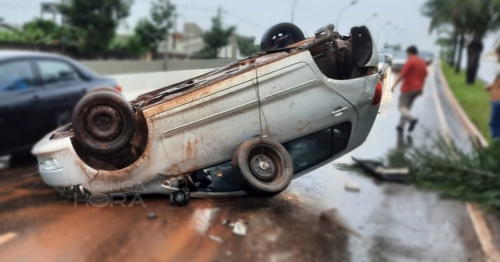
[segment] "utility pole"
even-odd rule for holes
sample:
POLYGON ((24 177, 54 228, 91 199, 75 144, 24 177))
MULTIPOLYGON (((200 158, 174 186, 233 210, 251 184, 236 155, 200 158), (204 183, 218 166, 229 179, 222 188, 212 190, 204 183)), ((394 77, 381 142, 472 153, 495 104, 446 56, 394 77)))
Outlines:
MULTIPOLYGON (((164 71, 167 71, 168 53, 168 37, 169 39, 168 30, 168 21, 167 24, 165 26, 165 33, 164 50, 164 60, 163 67, 164 71)), ((166 3, 166 5, 167 11, 170 5, 170 0, 167 0, 166 3)))
POLYGON ((174 52, 176 50, 177 34, 177 22, 178 14, 176 13, 174 13, 174 32, 173 37, 174 35, 173 40, 173 48, 174 52))
POLYGON ((294 17, 294 12, 297 1, 298 0, 293 0, 292 7, 291 19, 291 23, 293 23, 294 17))

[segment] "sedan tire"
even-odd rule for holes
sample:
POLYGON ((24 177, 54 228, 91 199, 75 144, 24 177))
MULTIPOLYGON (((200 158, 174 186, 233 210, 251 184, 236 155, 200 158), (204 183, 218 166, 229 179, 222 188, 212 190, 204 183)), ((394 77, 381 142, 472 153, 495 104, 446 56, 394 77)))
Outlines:
POLYGON ((285 148, 279 143, 268 138, 256 137, 244 142, 235 153, 232 162, 234 175, 240 179, 244 189, 248 194, 260 197, 268 197, 276 195, 280 193, 287 188, 291 181, 293 174, 293 165, 292 160, 285 148))
POLYGON ((77 140, 86 148, 93 152, 104 154, 112 153, 118 151, 129 143, 134 134, 136 126, 134 111, 129 102, 120 94, 114 92, 104 91, 97 91, 84 96, 76 106, 72 117, 74 134, 77 140))

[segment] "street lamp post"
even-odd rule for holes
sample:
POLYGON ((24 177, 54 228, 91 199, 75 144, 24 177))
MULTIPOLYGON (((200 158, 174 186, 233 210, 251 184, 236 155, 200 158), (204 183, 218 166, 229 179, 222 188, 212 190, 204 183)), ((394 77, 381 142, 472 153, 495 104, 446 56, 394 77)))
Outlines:
POLYGON ((379 44, 379 38, 381 31, 386 27, 384 26, 388 26, 391 25, 391 21, 388 21, 385 25, 380 28, 377 35, 377 47, 379 44))
POLYGON ((350 7, 355 5, 358 2, 355 0, 353 1, 348 5, 341 9, 337 18, 337 23, 335 25, 337 29, 338 32, 339 27, 339 23, 340 17, 344 11, 350 7))
POLYGON ((294 12, 296 4, 298 0, 293 0, 292 5, 292 10, 291 19, 291 23, 293 23, 294 17, 294 12))
POLYGON ((377 17, 378 15, 379 14, 375 13, 373 15, 366 19, 366 21, 362 24, 365 25, 366 25, 368 21, 377 17))

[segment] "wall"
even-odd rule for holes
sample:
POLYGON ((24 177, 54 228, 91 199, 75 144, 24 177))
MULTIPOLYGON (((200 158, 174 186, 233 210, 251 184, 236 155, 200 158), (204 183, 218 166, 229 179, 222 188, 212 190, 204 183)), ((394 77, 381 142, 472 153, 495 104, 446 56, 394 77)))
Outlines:
MULTIPOLYGON (((97 73, 103 75, 105 75, 151 72, 158 72, 163 71, 163 61, 161 60, 148 61, 132 60, 105 60, 97 61, 78 61, 90 68, 97 73)), ((167 71, 183 70, 204 69, 214 68, 224 66, 239 60, 233 59, 214 59, 212 60, 167 60, 167 71)))

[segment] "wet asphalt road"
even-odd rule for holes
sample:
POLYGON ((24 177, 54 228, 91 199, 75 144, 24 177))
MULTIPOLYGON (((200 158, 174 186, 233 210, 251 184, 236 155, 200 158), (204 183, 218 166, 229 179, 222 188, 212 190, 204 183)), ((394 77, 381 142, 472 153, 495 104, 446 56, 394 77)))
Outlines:
MULTIPOLYGON (((284 193, 269 199, 242 197, 218 199, 192 199, 187 207, 172 207, 165 196, 143 196, 144 205, 136 203, 129 207, 111 206, 97 207, 62 197, 42 182, 35 165, 27 164, 0 171, 0 261, 257 261, 483 261, 481 249, 464 204, 440 198, 436 193, 421 191, 412 186, 379 182, 353 172, 337 170, 331 163, 294 181, 284 193), (362 236, 358 237, 319 219, 320 212, 335 207, 351 227, 362 236), (233 220, 242 219, 248 223, 246 237, 232 234, 232 229, 222 224, 225 219, 233 220), (345 191, 346 183, 359 185, 360 192, 345 191), (151 211, 157 215, 155 219, 145 218, 151 211)), ((389 85, 385 85, 383 103, 378 118, 367 141, 358 149, 336 161, 350 163, 350 156, 377 159, 399 145, 426 143, 429 134, 438 134, 441 127, 437 113, 432 88, 436 87, 436 93, 441 102, 445 99, 438 81, 432 67, 423 96, 417 100, 413 112, 421 120, 412 137, 397 137, 395 128, 399 115, 396 107, 398 93, 391 94, 389 85)), ((453 138, 463 142, 464 137, 446 102, 442 102, 453 138)))

